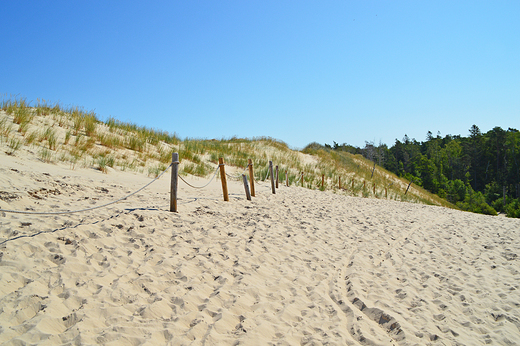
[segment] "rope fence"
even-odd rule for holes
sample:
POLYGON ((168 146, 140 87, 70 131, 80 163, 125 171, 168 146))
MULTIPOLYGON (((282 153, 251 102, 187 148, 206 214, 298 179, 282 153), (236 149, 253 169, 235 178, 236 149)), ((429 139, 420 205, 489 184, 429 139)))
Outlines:
POLYGON ((0 209, 0 211, 11 213, 23 214, 42 215, 54 215, 69 214, 89 211, 105 207, 122 201, 136 194, 146 188, 157 180, 171 167, 173 163, 172 163, 162 172, 154 179, 139 189, 117 200, 101 205, 83 209, 77 210, 68 211, 54 212, 44 212, 22 211, 0 209))
POLYGON ((190 187, 196 189, 202 189, 208 186, 213 180, 216 176, 218 172, 220 165, 218 165, 213 175, 209 181, 205 185, 201 186, 195 186, 189 183, 183 178, 179 174, 179 178, 186 184, 190 187))
MULTIPOLYGON (((170 211, 177 212, 177 201, 178 177, 188 186, 195 189, 203 189, 210 185, 217 175, 220 169, 220 177, 223 191, 224 201, 228 201, 229 197, 227 189, 227 182, 226 177, 237 180, 242 179, 247 199, 251 201, 251 196, 255 197, 255 183, 256 181, 253 170, 253 165, 251 159, 244 170, 236 175, 230 175, 225 172, 225 165, 222 158, 219 158, 219 162, 213 174, 207 183, 201 186, 195 186, 191 184, 178 174, 178 168, 180 163, 178 153, 172 153, 172 161, 169 166, 160 173, 156 178, 137 190, 129 194, 114 201, 97 206, 77 210, 48 212, 22 211, 14 210, 0 209, 1 212, 22 214, 43 215, 59 215, 85 212, 109 206, 127 199, 143 190, 156 181, 171 167, 172 171, 170 197, 170 211), (246 174, 249 170, 249 183, 246 174), (251 189, 249 187, 250 183, 251 189)), ((278 166, 276 166, 276 175, 274 174, 272 161, 269 161, 269 165, 266 176, 263 181, 266 181, 270 176, 272 191, 273 195, 278 187, 278 166), (276 176, 276 185, 274 180, 276 176)), ((301 172, 298 179, 291 184, 298 185, 301 180, 302 187, 304 173, 301 172)), ((286 170, 285 174, 286 186, 289 186, 289 176, 286 170)), ((321 186, 324 187, 324 176, 323 174, 321 186)), ((411 181, 406 190, 407 193, 412 183, 411 181)), ((385 199, 387 196, 387 187, 385 187, 385 199)), ((352 189, 354 189, 354 179, 352 179, 352 189)), ((341 189, 341 178, 339 181, 339 189, 341 189)), ((375 194, 376 189, 374 184, 373 189, 375 194)))

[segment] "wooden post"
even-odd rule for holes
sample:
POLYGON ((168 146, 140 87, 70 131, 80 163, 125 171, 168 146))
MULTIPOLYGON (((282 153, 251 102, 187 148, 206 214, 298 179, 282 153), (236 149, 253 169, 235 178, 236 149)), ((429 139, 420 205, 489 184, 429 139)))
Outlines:
POLYGON ((413 179, 412 179, 409 184, 405 192, 405 196, 406 195, 413 181, 413 179))
POLYGON ((279 169, 278 165, 275 166, 276 174, 276 188, 279 188, 278 184, 279 180, 279 169))
POLYGON ((339 178, 339 190, 341 190, 341 175, 339 178))
POLYGON ((367 189, 366 188, 366 182, 364 179, 363 186, 363 190, 367 189))
POLYGON ((244 174, 242 174, 244 186, 247 200, 251 201, 251 195, 250 193, 248 184, 246 175, 244 174))
POLYGON ((224 165, 223 158, 219 158, 219 162, 221 179, 222 186, 223 192, 224 201, 229 201, 228 191, 227 187, 227 183, 224 165))
POLYGON ((354 179, 352 179, 352 190, 354 190, 354 179))
POLYGON ((274 194, 276 193, 275 188, 274 178, 273 167, 272 161, 269 161, 269 173, 271 182, 272 192, 274 194))
POLYGON ((387 189, 385 186, 385 198, 387 198, 387 189))
POLYGON ((304 172, 301 172, 301 186, 304 187, 304 172))
POLYGON ((286 186, 288 187, 289 186, 288 179, 288 172, 286 169, 285 173, 286 179, 286 186))
POLYGON ((376 190, 376 186, 374 182, 373 187, 373 193, 375 196, 376 190))
POLYGON ((324 190, 324 174, 322 174, 322 187, 324 190))
POLYGON ((179 157, 179 153, 172 153, 172 171, 171 175, 170 206, 170 212, 177 212, 177 199, 178 179, 179 157))
POLYGON ((251 188, 251 196, 255 197, 255 191, 254 180, 254 176, 252 160, 250 159, 248 159, 249 172, 251 188))

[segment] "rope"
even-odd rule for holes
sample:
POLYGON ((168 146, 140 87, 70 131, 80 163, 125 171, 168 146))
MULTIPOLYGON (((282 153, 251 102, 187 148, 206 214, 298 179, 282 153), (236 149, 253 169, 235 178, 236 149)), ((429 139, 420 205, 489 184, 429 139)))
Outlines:
POLYGON ((189 186, 196 189, 201 189, 207 187, 212 181, 215 177, 221 165, 218 165, 213 176, 212 177, 206 185, 200 187, 194 186, 192 185, 182 178, 183 177, 179 175, 179 178, 185 183, 189 186))
POLYGON ((225 174, 230 178, 239 180, 242 179, 242 175, 247 173, 249 167, 253 165, 252 164, 248 164, 245 169, 244 169, 242 173, 238 173, 235 177, 235 175, 231 175, 227 173, 225 174))
POLYGON ((89 211, 101 208, 117 203, 130 197, 141 191, 153 183, 157 180, 171 167, 172 163, 160 174, 154 179, 150 182, 144 186, 130 194, 119 199, 115 201, 107 203, 102 205, 84 209, 70 211, 54 212, 42 212, 20 211, 0 209, 0 211, 12 213, 24 214, 43 215, 52 215, 69 214, 89 211))
POLYGON ((235 179, 238 180, 242 177, 241 176, 240 174, 235 176, 236 175, 231 175, 227 173, 226 172, 226 176, 231 179, 235 179))

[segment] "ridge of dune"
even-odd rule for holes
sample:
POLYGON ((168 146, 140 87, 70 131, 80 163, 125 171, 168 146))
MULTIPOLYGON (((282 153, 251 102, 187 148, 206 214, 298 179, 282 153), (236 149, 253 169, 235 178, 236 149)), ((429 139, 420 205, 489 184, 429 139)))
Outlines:
MULTIPOLYGON (((309 345, 330 344, 375 345, 456 344, 472 345, 495 344, 515 344, 520 338, 519 248, 520 220, 474 214, 438 207, 384 200, 359 198, 283 185, 273 195, 269 184, 257 181, 257 196, 247 202, 241 182, 228 181, 230 202, 222 201, 220 182, 215 180, 204 190, 195 190, 179 182, 179 213, 169 213, 169 175, 164 176, 144 190, 118 204, 82 213, 44 216, 8 213, 2 210, 55 211, 80 209, 116 200, 148 183, 152 179, 129 171, 106 175, 95 169, 70 169, 66 164, 47 165, 27 155, 10 156, 0 152, 0 345, 32 344, 183 345, 246 344, 309 345)), ((208 179, 189 177, 191 184, 202 185, 208 179)))

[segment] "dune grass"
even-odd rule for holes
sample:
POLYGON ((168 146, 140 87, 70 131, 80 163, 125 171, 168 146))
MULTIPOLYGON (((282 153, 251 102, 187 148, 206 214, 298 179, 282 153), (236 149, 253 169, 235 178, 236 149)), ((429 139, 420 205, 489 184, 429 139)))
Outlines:
POLYGON ((214 172, 221 156, 227 167, 233 167, 240 173, 247 169, 249 158, 253 163, 256 181, 262 181, 266 178, 269 161, 279 166, 279 182, 284 186, 287 177, 289 185, 302 185, 300 173, 304 173, 303 186, 310 189, 329 190, 336 193, 359 197, 389 199, 454 207, 446 201, 414 185, 405 196, 405 192, 408 182, 377 166, 372 177, 373 163, 358 155, 327 150, 313 142, 300 152, 290 149, 286 143, 269 137, 217 139, 212 140, 187 138, 182 140, 174 134, 120 121, 111 117, 104 122, 98 119, 94 112, 75 107, 68 107, 38 99, 34 107, 24 98, 10 96, 2 98, 0 103, 0 142, 7 146, 6 152, 11 155, 27 146, 37 146, 38 157, 45 162, 68 161, 72 169, 80 165, 107 173, 109 168, 147 173, 155 178, 171 162, 172 152, 178 152, 181 161, 180 174, 189 174, 204 177, 214 172), (326 181, 322 185, 322 175, 326 181), (341 178, 341 189, 338 183, 341 178))

